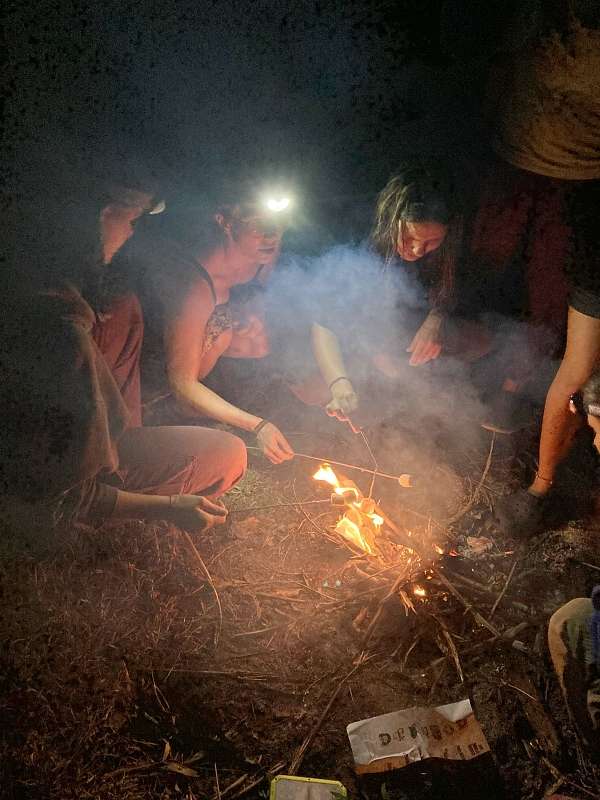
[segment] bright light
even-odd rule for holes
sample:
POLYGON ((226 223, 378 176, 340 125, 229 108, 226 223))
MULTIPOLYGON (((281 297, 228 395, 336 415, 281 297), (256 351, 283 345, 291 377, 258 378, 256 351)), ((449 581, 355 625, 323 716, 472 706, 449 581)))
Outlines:
POLYGON ((324 481, 334 487, 339 487, 339 483, 337 478, 331 467, 327 464, 322 464, 317 471, 313 476, 314 480, 324 481))
POLYGON ((278 197, 270 196, 265 199, 265 204, 268 210, 274 213, 279 213, 289 208, 292 200, 288 197, 282 196, 278 197))

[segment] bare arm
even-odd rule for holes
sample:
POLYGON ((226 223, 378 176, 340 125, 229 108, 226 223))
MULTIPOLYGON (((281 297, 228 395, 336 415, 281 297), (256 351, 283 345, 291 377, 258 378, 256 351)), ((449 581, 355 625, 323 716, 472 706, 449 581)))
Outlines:
POLYGON ((226 401, 207 387, 201 384, 198 379, 203 372, 205 356, 203 351, 204 335, 207 323, 214 307, 210 290, 205 282, 201 281, 193 288, 166 327, 165 336, 165 344, 169 384, 177 400, 188 409, 194 412, 248 431, 256 427, 262 419, 240 409, 226 401))
POLYGON ((328 386, 335 380, 343 376, 347 378, 347 372, 346 368, 337 336, 329 329, 316 323, 312 324, 312 339, 313 351, 318 365, 324 380, 328 386))
MULTIPOLYGON (((261 418, 242 410, 222 398, 213 391, 199 382, 199 376, 207 375, 206 360, 203 351, 203 341, 207 323, 214 306, 208 285, 204 282, 199 282, 185 299, 177 313, 173 315, 165 331, 165 343, 167 358, 167 371, 170 385, 177 400, 183 405, 194 412, 247 431, 253 431, 263 422, 261 418)), ((257 433, 257 440, 265 455, 275 464, 293 458, 293 450, 283 435, 275 425, 265 421, 257 433)), ((211 363, 216 360, 213 353, 211 363)))
POLYGON ((115 505, 111 515, 112 519, 139 518, 149 520, 163 520, 171 522, 184 530, 199 531, 209 528, 216 524, 221 524, 225 521, 227 514, 225 507, 221 504, 196 495, 177 495, 173 496, 153 495, 146 495, 118 490, 115 505))
POLYGON ((331 399, 325 408, 328 414, 336 417, 342 421, 348 421, 348 415, 357 409, 359 401, 351 382, 348 377, 338 338, 331 330, 316 323, 312 324, 312 341, 314 355, 322 375, 331 393, 331 399))

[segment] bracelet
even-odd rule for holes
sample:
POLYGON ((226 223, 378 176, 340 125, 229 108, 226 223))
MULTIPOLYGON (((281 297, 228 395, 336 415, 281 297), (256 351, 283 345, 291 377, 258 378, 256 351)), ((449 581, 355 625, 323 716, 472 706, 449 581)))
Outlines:
POLYGON ((345 380, 349 382, 350 384, 350 379, 346 376, 340 376, 332 381, 329 385, 329 390, 331 390, 334 385, 340 381, 345 380))
POLYGON ((262 419, 255 427, 253 430, 253 433, 258 436, 258 435, 262 430, 265 426, 269 424, 269 421, 266 419, 262 419))
POLYGON ((553 479, 549 479, 545 478, 538 473, 540 472, 536 472, 535 474, 535 478, 551 486, 553 485, 553 479))

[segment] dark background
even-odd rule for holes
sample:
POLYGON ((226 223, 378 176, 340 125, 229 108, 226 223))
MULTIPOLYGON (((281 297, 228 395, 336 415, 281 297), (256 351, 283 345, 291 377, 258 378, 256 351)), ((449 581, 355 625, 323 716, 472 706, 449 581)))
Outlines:
POLYGON ((5 14, 9 62, 4 74, 9 187, 18 183, 19 171, 30 158, 64 160, 66 169, 73 169, 73 151, 85 152, 89 158, 118 165, 135 154, 176 188, 186 185, 200 189, 221 166, 249 166, 283 173, 297 186, 300 197, 330 203, 329 214, 335 216, 336 197, 372 198, 401 159, 415 152, 437 152, 452 158, 474 156, 485 149, 486 135, 478 118, 486 64, 511 3, 435 0, 352 2, 337 0, 307 2, 155 1, 137 2, 72 2, 10 3, 5 14))

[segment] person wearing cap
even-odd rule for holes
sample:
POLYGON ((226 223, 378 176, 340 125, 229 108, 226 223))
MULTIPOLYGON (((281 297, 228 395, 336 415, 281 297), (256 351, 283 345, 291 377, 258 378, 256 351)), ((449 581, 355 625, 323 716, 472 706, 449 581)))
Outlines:
POLYGON ((162 215, 146 221, 119 256, 119 268, 133 280, 142 298, 146 316, 153 326, 153 348, 160 356, 145 372, 156 400, 151 405, 153 418, 174 420, 208 418, 254 434, 265 455, 275 464, 293 458, 292 447, 276 425, 228 401, 207 385, 206 380, 222 356, 262 359, 269 351, 269 340, 261 314, 252 308, 250 299, 232 301, 234 287, 244 288, 256 279, 261 280, 273 267, 278 257, 286 216, 269 211, 252 194, 244 200, 238 186, 238 196, 199 202, 182 201, 162 215))
POLYGON ((53 204, 41 192, 34 211, 27 209, 33 224, 24 225, 23 240, 17 240, 15 263, 20 265, 19 274, 11 280, 3 331, 7 346, 2 353, 3 381, 0 403, 6 422, 2 431, 4 460, 0 471, 4 508, 98 524, 112 518, 164 519, 189 530, 201 530, 226 519, 226 509, 215 500, 242 477, 247 462, 244 442, 229 433, 195 427, 141 427, 139 363, 143 326, 137 298, 118 291, 111 281, 110 262, 142 214, 156 208, 151 192, 103 183, 87 190, 81 186, 62 191, 55 189, 53 204))

